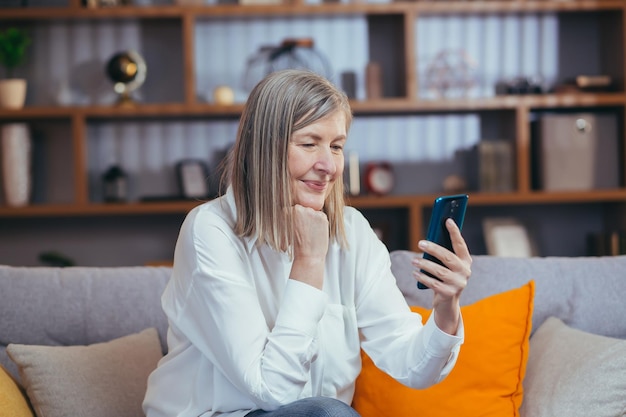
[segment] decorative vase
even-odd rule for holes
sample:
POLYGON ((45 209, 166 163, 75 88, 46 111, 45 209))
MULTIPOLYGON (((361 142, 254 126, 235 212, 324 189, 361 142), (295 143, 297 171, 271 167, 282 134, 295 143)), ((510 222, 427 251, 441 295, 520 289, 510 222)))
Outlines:
POLYGON ((18 79, 14 78, 12 79, 8 79, 0 80, 0 108, 15 109, 20 109, 24 107, 26 95, 27 83, 25 79, 18 79))
POLYGON ((32 185, 31 172, 31 139, 28 125, 24 123, 11 123, 2 126, 0 132, 0 143, 2 154, 2 173, 5 201, 8 206, 15 207, 21 207, 27 205, 30 201, 32 185))

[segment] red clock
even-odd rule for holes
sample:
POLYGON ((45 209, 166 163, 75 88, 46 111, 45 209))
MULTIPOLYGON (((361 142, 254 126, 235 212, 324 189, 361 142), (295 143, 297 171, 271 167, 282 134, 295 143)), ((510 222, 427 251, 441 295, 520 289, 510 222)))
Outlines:
POLYGON ((365 174, 365 186, 368 192, 379 195, 384 195, 390 193, 394 186, 395 180, 392 167, 389 163, 383 162, 379 162, 375 163, 371 163, 367 164, 365 174))

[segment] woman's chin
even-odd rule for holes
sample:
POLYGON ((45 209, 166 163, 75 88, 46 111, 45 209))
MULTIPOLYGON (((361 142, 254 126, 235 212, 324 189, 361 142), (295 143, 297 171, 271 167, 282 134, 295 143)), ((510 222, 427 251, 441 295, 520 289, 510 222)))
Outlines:
POLYGON ((317 211, 321 211, 322 210, 324 205, 324 201, 316 201, 311 199, 309 200, 302 200, 296 201, 296 204, 313 209, 317 211))

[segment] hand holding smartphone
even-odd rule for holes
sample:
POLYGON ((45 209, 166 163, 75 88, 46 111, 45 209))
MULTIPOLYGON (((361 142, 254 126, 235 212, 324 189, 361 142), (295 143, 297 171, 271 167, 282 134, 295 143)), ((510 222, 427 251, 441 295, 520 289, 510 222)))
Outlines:
MULTIPOLYGON (((468 196, 464 194, 458 194, 460 195, 442 196, 437 198, 434 203, 427 234, 427 240, 438 244, 454 253, 449 233, 445 225, 447 219, 451 217, 460 229, 462 228, 468 201, 468 196)), ((425 252, 424 259, 430 260, 442 265, 444 265, 440 260, 425 252)), ((417 286, 420 290, 429 288, 418 281, 417 286)), ((431 277, 439 279, 428 272, 420 270, 423 273, 431 277)))

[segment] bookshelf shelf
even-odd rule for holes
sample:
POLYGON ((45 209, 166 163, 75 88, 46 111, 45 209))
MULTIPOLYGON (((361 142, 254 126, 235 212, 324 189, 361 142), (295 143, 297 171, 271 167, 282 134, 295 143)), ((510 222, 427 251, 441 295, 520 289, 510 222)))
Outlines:
MULTIPOLYGON (((623 106, 626 101, 626 95, 622 93, 609 93, 599 94, 583 93, 581 94, 561 94, 514 96, 501 96, 489 98, 464 99, 416 100, 401 99, 351 100, 351 106, 354 114, 386 114, 432 112, 462 112, 488 110, 543 109, 569 109, 579 107, 600 107, 623 106)), ((238 117, 243 107, 242 103, 226 106, 207 103, 157 103, 155 104, 140 104, 131 108, 104 105, 100 106, 28 106, 19 110, 0 109, 0 120, 50 118, 69 118, 76 115, 88 118, 119 118, 146 117, 179 117, 192 116, 238 117)))
MULTIPOLYGON (((13 208, 4 206, 0 208, 0 217, 56 217, 121 215, 175 213, 183 214, 205 201, 172 200, 168 201, 128 203, 49 204, 34 204, 25 207, 13 208)), ((477 206, 540 204, 586 203, 626 202, 626 190, 617 189, 615 190, 602 190, 575 192, 544 192, 538 191, 523 193, 518 192, 504 193, 490 193, 470 192, 471 204, 477 206)), ((409 208, 414 206, 427 209, 439 194, 422 195, 366 196, 348 196, 347 201, 352 205, 359 208, 409 208)))

